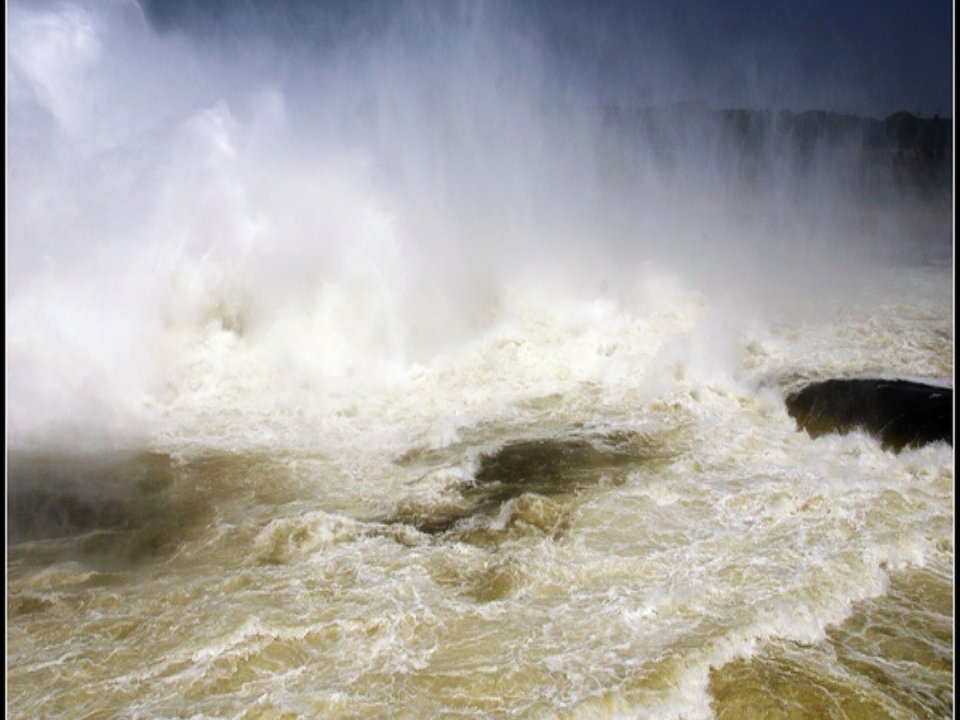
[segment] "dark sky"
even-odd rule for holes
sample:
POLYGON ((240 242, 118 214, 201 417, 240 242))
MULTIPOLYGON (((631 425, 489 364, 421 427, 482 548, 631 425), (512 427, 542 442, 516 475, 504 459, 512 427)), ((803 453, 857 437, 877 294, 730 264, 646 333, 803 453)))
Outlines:
POLYGON ((791 2, 751 0, 540 0, 494 1, 340 0, 324 3, 270 0, 144 0, 149 17, 158 30, 183 29, 202 39, 221 38, 252 31, 274 35, 286 42, 323 48, 406 33, 416 45, 424 34, 451 32, 481 17, 509 26, 510 32, 525 34, 541 47, 557 92, 570 99, 625 105, 651 105, 698 100, 713 106, 801 110, 818 109, 877 116, 903 110, 926 116, 952 116, 952 3, 948 0, 798 0, 791 2))

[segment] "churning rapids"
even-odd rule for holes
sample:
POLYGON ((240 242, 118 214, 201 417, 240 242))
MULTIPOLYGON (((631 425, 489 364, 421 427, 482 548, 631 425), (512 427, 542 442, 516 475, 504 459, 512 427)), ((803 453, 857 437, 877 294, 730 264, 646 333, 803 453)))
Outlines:
POLYGON ((954 450, 942 441, 892 452, 862 430, 810 438, 788 414, 783 399, 808 382, 841 377, 909 378, 952 387, 953 343, 950 191, 933 179, 888 172, 883 148, 831 115, 725 114, 686 106, 636 116, 553 102, 555 86, 536 48, 478 11, 451 18, 450 41, 418 42, 426 14, 337 52, 222 38, 213 49, 174 28, 158 32, 133 2, 98 7, 10 5, 8 33, 7 418, 7 709, 16 718, 443 718, 942 718, 953 714, 954 450))

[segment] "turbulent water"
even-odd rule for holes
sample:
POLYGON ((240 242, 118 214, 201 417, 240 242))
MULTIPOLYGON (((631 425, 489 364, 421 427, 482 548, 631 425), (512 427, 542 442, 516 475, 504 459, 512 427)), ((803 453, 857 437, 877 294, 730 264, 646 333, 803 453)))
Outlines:
POLYGON ((949 210, 928 198, 901 202, 850 191, 848 169, 825 150, 797 181, 792 164, 768 169, 776 181, 744 185, 741 165, 678 142, 673 160, 646 165, 647 147, 557 111, 530 112, 522 88, 486 66, 487 38, 468 23, 473 44, 430 49, 451 61, 442 72, 394 47, 386 63, 349 53, 310 73, 272 59, 276 87, 226 53, 206 55, 186 36, 153 32, 137 6, 120 4, 103 9, 11 7, 7 352, 7 711, 9 717, 943 718, 953 716, 954 451, 944 442, 892 453, 863 431, 810 439, 785 412, 784 396, 809 381, 832 377, 907 377, 952 386, 954 334, 949 210))

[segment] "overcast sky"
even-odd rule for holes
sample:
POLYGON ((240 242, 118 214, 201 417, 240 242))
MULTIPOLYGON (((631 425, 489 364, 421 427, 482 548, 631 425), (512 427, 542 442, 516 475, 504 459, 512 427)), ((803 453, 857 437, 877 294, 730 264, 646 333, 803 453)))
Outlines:
POLYGON ((549 22, 566 28, 575 61, 586 63, 588 76, 605 90, 614 98, 637 103, 677 100, 702 100, 715 105, 770 106, 797 109, 823 109, 881 114, 904 110, 925 114, 949 114, 952 103, 952 3, 930 0, 802 0, 795 2, 748 0, 675 0, 660 2, 631 2, 616 0, 597 5, 584 0, 567 0, 567 10, 549 22))
POLYGON ((185 30, 202 42, 248 32, 271 35, 278 40, 321 48, 407 34, 412 44, 424 42, 424 35, 453 32, 466 21, 489 17, 538 43, 558 95, 563 99, 634 106, 699 100, 712 106, 802 110, 817 109, 880 116, 903 110, 927 116, 952 114, 952 3, 947 0, 800 0, 793 2, 750 0, 529 0, 515 2, 351 0, 321 3, 268 0, 144 0, 148 16, 158 32, 185 30))

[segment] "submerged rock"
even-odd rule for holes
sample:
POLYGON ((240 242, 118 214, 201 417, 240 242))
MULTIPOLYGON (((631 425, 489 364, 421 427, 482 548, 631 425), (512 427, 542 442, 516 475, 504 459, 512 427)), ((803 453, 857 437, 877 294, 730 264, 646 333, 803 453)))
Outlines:
POLYGON ((598 485, 622 483, 631 470, 654 467, 671 459, 674 455, 663 437, 624 432, 571 434, 565 436, 514 440, 494 451, 480 455, 478 465, 472 480, 458 489, 456 496, 441 504, 402 503, 397 513, 385 522, 410 524, 422 532, 435 535, 456 531, 461 539, 472 539, 481 543, 512 529, 525 528, 547 533, 560 532, 566 527, 571 505, 580 493, 598 485))
POLYGON ((952 444, 952 388, 935 386, 904 380, 858 379, 833 379, 812 384, 786 397, 786 405, 789 413, 812 438, 834 432, 844 434, 859 427, 879 439, 883 448, 898 452, 904 448, 942 441, 952 444))

